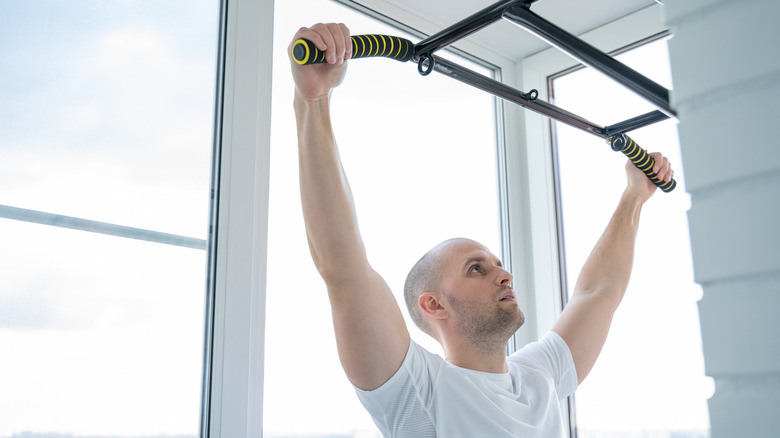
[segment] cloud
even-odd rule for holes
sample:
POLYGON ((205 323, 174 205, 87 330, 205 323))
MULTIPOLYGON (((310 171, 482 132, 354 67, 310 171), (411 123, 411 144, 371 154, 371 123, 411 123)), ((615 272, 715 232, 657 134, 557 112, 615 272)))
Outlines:
POLYGON ((69 54, 52 57, 52 48, 42 51, 16 51, 18 69, 0 73, 0 77, 13 76, 14 91, 8 98, 8 118, 0 123, 0 203, 186 235, 201 235, 206 228, 211 172, 215 61, 215 37, 208 35, 210 44, 203 45, 204 38, 183 41, 180 33, 166 28, 157 29, 143 24, 125 25, 114 29, 87 30, 79 37, 70 38, 72 45, 60 48, 69 54))

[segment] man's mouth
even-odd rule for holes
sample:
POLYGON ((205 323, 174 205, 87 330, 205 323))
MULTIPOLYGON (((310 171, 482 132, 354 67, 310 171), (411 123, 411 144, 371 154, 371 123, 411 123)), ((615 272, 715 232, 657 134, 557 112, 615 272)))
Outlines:
POLYGON ((500 300, 501 301, 516 301, 516 298, 514 292, 510 289, 504 294, 500 300))

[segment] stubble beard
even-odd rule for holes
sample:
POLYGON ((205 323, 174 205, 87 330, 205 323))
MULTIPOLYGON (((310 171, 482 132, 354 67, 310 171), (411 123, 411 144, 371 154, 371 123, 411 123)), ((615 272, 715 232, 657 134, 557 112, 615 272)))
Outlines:
POLYGON ((449 301, 453 309, 458 314, 457 326, 467 338, 474 349, 483 353, 495 353, 498 349, 503 350, 508 340, 524 323, 524 315, 518 306, 500 306, 487 313, 472 308, 450 295, 449 301))

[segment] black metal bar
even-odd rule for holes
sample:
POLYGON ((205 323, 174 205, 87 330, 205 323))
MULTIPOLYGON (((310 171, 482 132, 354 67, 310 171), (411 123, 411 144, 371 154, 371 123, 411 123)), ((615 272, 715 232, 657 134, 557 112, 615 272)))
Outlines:
POLYGON ((490 6, 427 38, 415 45, 415 57, 424 54, 432 54, 438 50, 447 46, 501 19, 505 10, 510 6, 520 3, 531 3, 537 0, 502 0, 490 6))
POLYGON ((670 117, 663 112, 655 110, 612 125, 606 126, 606 133, 607 137, 611 137, 615 135, 627 132, 665 120, 670 117))
POLYGON ((671 107, 669 101, 669 91, 664 87, 642 75, 599 50, 534 13, 525 5, 514 5, 505 9, 503 17, 508 20, 531 32, 585 64, 598 70, 645 98, 669 116, 676 117, 676 113, 671 107))
POLYGON ((516 104, 574 127, 606 139, 607 131, 605 127, 600 126, 574 114, 542 100, 534 99, 528 97, 530 93, 525 93, 454 63, 438 56, 433 56, 435 71, 516 104))

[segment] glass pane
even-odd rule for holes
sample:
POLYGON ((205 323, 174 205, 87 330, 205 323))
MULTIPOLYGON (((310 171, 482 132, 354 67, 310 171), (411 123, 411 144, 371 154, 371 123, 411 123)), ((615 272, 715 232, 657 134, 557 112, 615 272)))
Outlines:
POLYGON ((0 438, 23 432, 40 433, 31 437, 85 436, 96 437, 185 435, 196 436, 199 424, 203 339, 204 270, 206 259, 204 251, 26 223, 1 220, 0 241, 4 242, 0 263, 15 268, 0 270, 0 347, 3 357, 0 368, 0 438))
POLYGON ((217 34, 219 2, 215 0, 147 0, 128 2, 38 0, 0 2, 0 84, 0 208, 0 285, 0 437, 22 436, 41 437, 197 436, 200 420, 206 266, 206 251, 14 220, 7 212, 14 208, 34 210, 33 215, 50 219, 65 216, 140 229, 136 235, 159 231, 205 243, 208 234, 217 34))
POLYGON ((1 83, 0 128, 0 204, 202 238, 206 238, 209 205, 202 200, 209 189, 218 12, 218 0, 179 0, 122 2, 45 0, 0 2, 1 83))
MULTIPOLYGON (((595 367, 575 395, 578 438, 708 437, 709 424, 706 401, 713 392, 712 383, 704 374, 701 340, 696 302, 701 298, 701 288, 694 283, 686 211, 691 207, 685 184, 675 122, 666 121, 628 133, 646 150, 663 152, 674 166, 678 187, 670 195, 658 191, 643 210, 631 283, 613 322, 607 342, 595 367)), ((608 221, 625 186, 624 156, 611 150, 602 139, 556 122, 560 188, 567 283, 570 292, 581 268, 608 221)), ((652 106, 603 75, 590 69, 583 69, 555 79, 553 85, 555 104, 598 123, 611 124, 651 110, 652 106)), ((621 54, 618 59, 664 86, 671 88, 666 40, 660 40, 621 54)))
MULTIPOLYGON (((385 59, 362 59, 351 62, 345 83, 334 94, 332 113, 343 162, 353 190, 362 232, 371 263, 395 292, 404 312, 402 288, 408 271, 423 253, 445 239, 457 236, 474 238, 500 254, 493 98, 487 94, 435 73, 422 78, 414 64, 385 59)), ((300 203, 297 157, 297 141, 292 104, 294 88, 285 51, 297 28, 331 20, 346 23, 354 34, 379 33, 404 36, 402 32, 361 14, 330 2, 296 0, 276 3, 276 20, 269 245, 264 413, 264 437, 301 436, 375 437, 379 434, 345 376, 337 357, 327 292, 312 263, 307 244, 300 203)), ((417 330, 407 318, 413 338, 431 351, 442 354, 437 342, 417 330)), ((488 75, 485 69, 457 58, 457 62, 488 75)))

